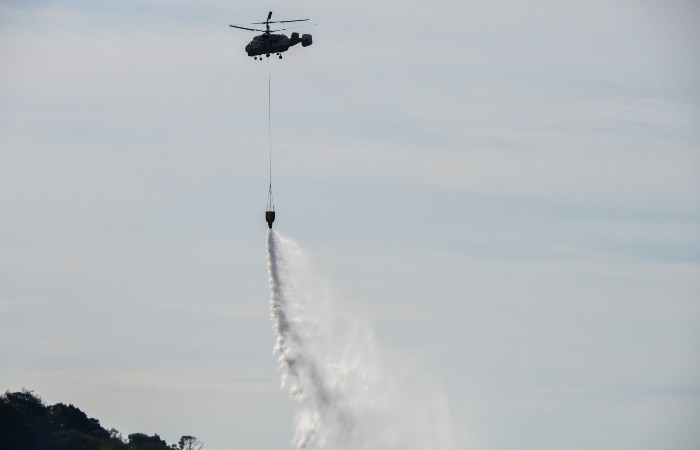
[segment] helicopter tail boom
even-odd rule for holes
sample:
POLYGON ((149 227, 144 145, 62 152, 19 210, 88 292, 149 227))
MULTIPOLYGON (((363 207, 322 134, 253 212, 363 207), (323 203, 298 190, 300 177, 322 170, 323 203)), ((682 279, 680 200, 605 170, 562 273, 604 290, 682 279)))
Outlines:
POLYGON ((299 38, 299 33, 295 32, 294 31, 291 35, 290 40, 290 46, 297 45, 295 44, 301 43, 303 47, 306 47, 312 45, 312 35, 308 34, 304 34, 300 37, 299 38))

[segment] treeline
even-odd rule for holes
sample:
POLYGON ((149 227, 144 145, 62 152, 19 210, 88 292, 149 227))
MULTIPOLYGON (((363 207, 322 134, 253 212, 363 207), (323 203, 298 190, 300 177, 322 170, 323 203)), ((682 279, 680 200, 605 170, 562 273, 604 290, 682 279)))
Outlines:
POLYGON ((141 433, 129 434, 127 438, 123 438, 120 432, 114 429, 105 430, 97 419, 88 417, 82 410, 70 404, 59 403, 52 405, 46 405, 39 396, 31 391, 24 390, 20 392, 7 392, 0 396, 0 447, 15 450, 200 450, 203 445, 195 436, 182 436, 177 444, 169 445, 156 434, 151 436, 141 433))

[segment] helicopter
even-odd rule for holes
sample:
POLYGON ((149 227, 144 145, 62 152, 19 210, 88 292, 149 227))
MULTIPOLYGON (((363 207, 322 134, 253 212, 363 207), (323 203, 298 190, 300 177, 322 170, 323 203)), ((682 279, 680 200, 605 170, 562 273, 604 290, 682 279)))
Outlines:
POLYGON ((270 23, 283 23, 308 21, 309 19, 270 21, 272 15, 272 11, 269 11, 266 21, 252 24, 254 25, 266 25, 265 30, 234 25, 229 25, 230 27, 252 31, 262 32, 263 34, 256 36, 246 45, 245 50, 249 56, 262 60, 262 54, 269 58, 271 54, 275 54, 282 60, 282 52, 287 51, 290 47, 300 43, 305 47, 312 45, 312 34, 303 34, 300 38, 299 33, 293 32, 289 38, 284 34, 273 34, 279 31, 287 30, 289 28, 283 28, 275 30, 270 30, 270 23))

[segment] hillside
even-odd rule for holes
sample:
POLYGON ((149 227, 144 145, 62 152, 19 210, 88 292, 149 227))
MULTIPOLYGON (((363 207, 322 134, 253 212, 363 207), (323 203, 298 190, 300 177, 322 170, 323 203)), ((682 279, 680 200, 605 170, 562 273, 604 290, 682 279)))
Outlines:
POLYGON ((141 433, 133 433, 124 438, 118 430, 103 428, 97 419, 88 417, 84 412, 71 404, 58 403, 53 405, 46 405, 38 395, 31 391, 25 390, 19 392, 7 392, 0 396, 0 437, 2 441, 2 447, 15 450, 200 450, 204 445, 194 436, 182 436, 177 444, 169 445, 156 434, 151 436, 141 433))

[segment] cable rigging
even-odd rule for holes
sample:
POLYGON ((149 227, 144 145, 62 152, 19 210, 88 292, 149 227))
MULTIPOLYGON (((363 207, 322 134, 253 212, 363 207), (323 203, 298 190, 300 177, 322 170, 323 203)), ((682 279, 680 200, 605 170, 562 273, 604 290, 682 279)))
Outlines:
POLYGON ((268 130, 269 152, 269 186, 268 193, 267 208, 265 216, 269 228, 270 230, 275 219, 274 201, 272 191, 272 149, 271 126, 271 68, 269 58, 268 60, 268 130))

